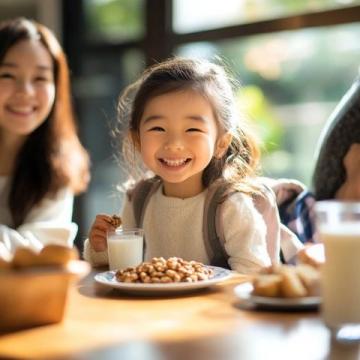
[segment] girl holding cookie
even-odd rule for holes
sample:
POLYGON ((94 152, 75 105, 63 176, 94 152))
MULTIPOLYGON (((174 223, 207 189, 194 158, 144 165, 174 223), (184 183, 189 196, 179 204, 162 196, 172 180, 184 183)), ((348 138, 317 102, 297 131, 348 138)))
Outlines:
MULTIPOLYGON (((195 260, 205 264, 212 264, 203 236, 203 221, 207 195, 215 184, 224 183, 228 190, 223 199, 221 215, 225 241, 223 245, 228 257, 228 267, 243 273, 249 273, 271 264, 266 241, 267 228, 262 216, 256 208, 253 199, 253 195, 264 196, 262 187, 258 185, 257 172, 259 157, 258 146, 247 130, 237 111, 231 80, 221 66, 201 60, 174 58, 151 67, 145 71, 138 81, 128 87, 120 98, 118 115, 121 128, 127 127, 128 131, 123 142, 124 155, 130 170, 144 170, 140 177, 133 173, 133 179, 140 181, 150 172, 153 176, 151 180, 159 184, 147 201, 142 223, 146 236, 145 259, 176 256, 189 260, 195 260)), ((102 214, 96 217, 85 245, 84 257, 94 265, 107 264, 106 232, 113 227, 110 215, 102 214)), ((138 226, 130 190, 124 204, 121 218, 125 228, 138 226)), ((269 210, 274 212, 274 228, 279 227, 276 204, 269 210)), ((279 231, 275 231, 275 237, 279 237, 279 231)))
POLYGON ((17 247, 23 246, 39 251, 45 244, 54 243, 72 246, 78 227, 71 221, 73 200, 73 195, 86 189, 89 178, 89 163, 87 153, 80 143, 76 132, 70 93, 68 68, 64 54, 58 42, 49 29, 33 21, 19 18, 0 24, 0 257, 11 257, 17 247))

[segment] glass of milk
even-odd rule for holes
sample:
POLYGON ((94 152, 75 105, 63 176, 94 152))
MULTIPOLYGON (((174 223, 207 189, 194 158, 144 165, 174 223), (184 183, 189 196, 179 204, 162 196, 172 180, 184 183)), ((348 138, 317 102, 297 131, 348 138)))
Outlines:
POLYGON ((107 244, 109 265, 109 269, 112 270, 125 269, 123 268, 138 266, 143 260, 143 253, 144 233, 142 229, 136 228, 134 229, 117 229, 108 232, 107 237, 107 244))
POLYGON ((321 271, 323 300, 322 303, 322 316, 325 323, 332 332, 332 335, 341 340, 343 339, 347 341, 355 340, 356 341, 360 340, 360 202, 320 201, 315 205, 316 221, 316 225, 320 240, 324 244, 325 250, 325 263, 322 267, 321 271))

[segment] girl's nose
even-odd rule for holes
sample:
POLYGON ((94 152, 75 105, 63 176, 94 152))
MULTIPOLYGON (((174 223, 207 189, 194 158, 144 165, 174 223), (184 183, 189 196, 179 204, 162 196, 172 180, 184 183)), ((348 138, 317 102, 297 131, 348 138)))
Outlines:
POLYGON ((164 146, 165 150, 178 151, 182 150, 184 147, 183 143, 179 137, 174 137, 174 136, 172 137, 167 139, 167 141, 164 146))

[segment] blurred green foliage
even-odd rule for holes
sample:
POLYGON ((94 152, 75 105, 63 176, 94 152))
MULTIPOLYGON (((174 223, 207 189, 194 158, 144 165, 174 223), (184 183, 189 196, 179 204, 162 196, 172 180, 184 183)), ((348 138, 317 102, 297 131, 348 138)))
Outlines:
POLYGON ((240 112, 244 110, 256 129, 257 134, 259 134, 261 142, 263 146, 263 150, 265 153, 269 153, 279 148, 283 134, 283 128, 277 117, 273 113, 271 105, 267 100, 262 90, 258 86, 244 86, 238 90, 237 95, 238 106, 240 110, 240 112))
POLYGON ((88 33, 88 37, 92 39, 104 39, 108 41, 115 40, 129 40, 143 35, 144 29, 144 0, 84 0, 85 10, 85 16, 87 24, 88 33))

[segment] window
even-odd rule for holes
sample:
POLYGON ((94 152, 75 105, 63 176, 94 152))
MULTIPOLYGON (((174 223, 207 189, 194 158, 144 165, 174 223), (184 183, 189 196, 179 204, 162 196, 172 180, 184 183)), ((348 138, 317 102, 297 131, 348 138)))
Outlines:
POLYGON ((76 221, 80 224, 80 238, 84 238, 96 214, 100 212, 117 213, 122 205, 115 187, 125 176, 113 158, 114 149, 111 145, 110 129, 114 125, 116 114, 116 105, 119 94, 129 82, 136 78, 145 66, 176 54, 214 59, 220 58, 240 81, 242 86, 237 95, 240 103, 258 130, 264 143, 263 167, 266 175, 277 177, 283 176, 297 178, 310 186, 315 145, 323 124, 358 73, 360 54, 360 0, 310 0, 296 1, 274 0, 226 0, 226 6, 220 0, 78 0, 63 0, 65 18, 72 26, 64 26, 69 59, 75 62, 73 80, 81 133, 92 159, 92 181, 89 190, 81 199, 82 212, 76 221), (78 41, 78 34, 84 34, 84 41, 78 41))
POLYGON ((295 1, 273 0, 226 0, 226 4, 218 0, 174 0, 174 8, 173 15, 174 31, 178 33, 183 33, 213 29, 234 25, 254 22, 262 20, 272 19, 285 16, 336 8, 352 5, 360 4, 360 0, 309 0, 295 1))
POLYGON ((356 40, 360 37, 360 24, 350 24, 330 27, 281 32, 238 39, 216 41, 209 43, 194 43, 181 46, 176 50, 179 55, 186 56, 204 57, 210 59, 222 58, 227 66, 242 85, 238 93, 238 98, 242 108, 246 106, 245 111, 255 125, 264 142, 263 169, 268 176, 277 177, 291 177, 301 180, 310 186, 313 167, 313 157, 319 133, 332 110, 357 76, 359 68, 360 43, 356 40))

